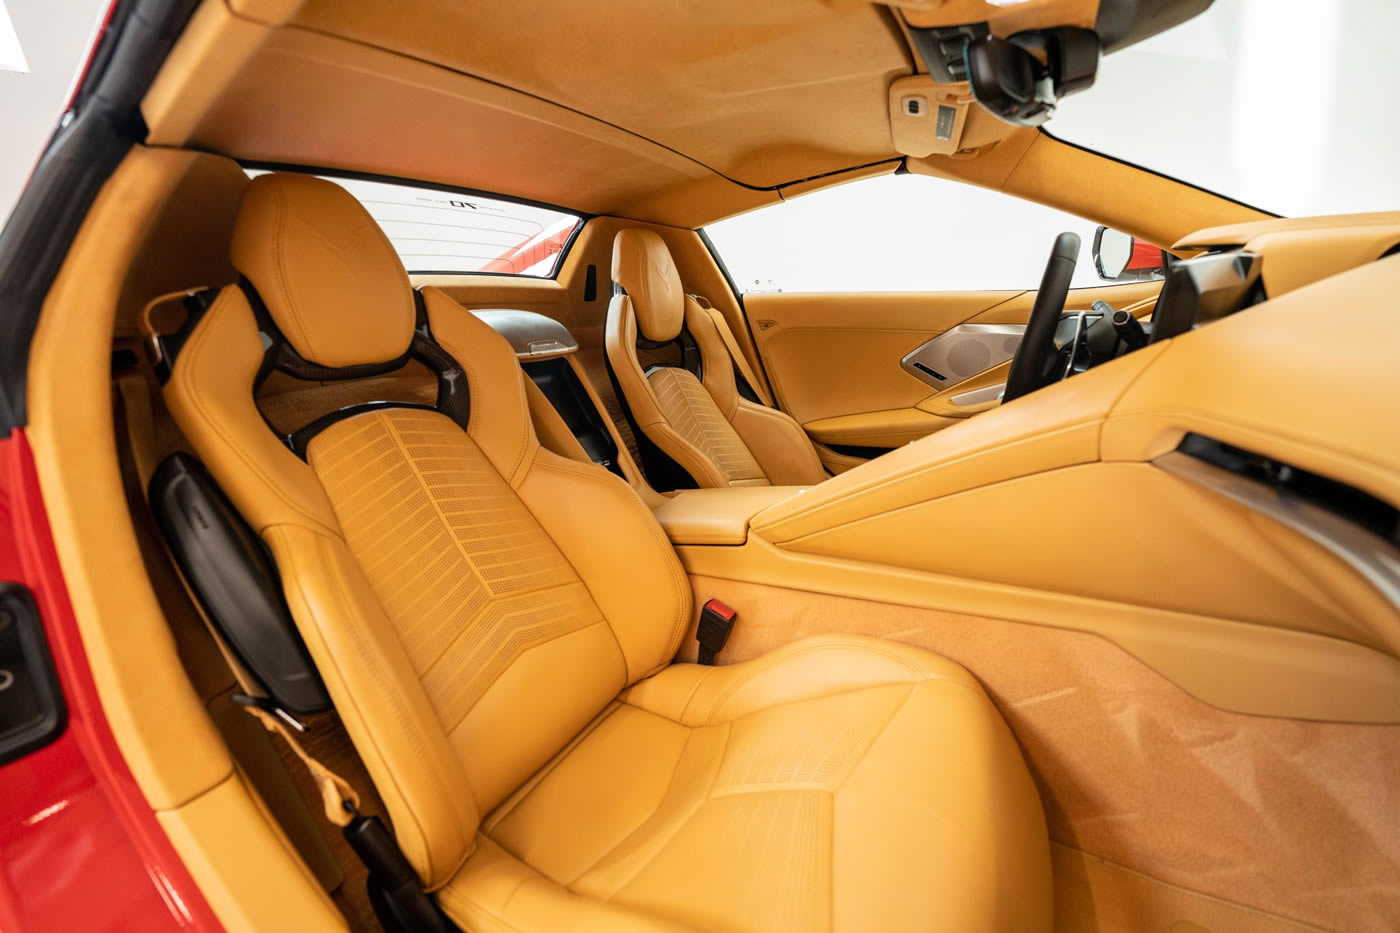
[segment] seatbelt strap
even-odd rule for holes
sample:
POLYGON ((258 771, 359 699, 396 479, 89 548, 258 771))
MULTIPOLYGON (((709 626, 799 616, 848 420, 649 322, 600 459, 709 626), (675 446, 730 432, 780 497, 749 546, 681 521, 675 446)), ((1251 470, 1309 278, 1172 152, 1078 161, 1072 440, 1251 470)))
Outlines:
POLYGON ((700 296, 692 296, 711 319, 734 365, 765 407, 774 407, 771 397, 756 376, 738 345, 722 313, 707 300, 700 296))
MULTIPOLYGON (((258 720, 268 731, 280 737, 304 764, 312 776, 320 792, 327 819, 339 827, 347 827, 358 812, 360 798, 351 784, 307 752, 288 729, 285 719, 301 732, 305 728, 272 703, 268 698, 255 696, 247 692, 249 686, 239 681, 245 692, 233 694, 232 701, 258 720)), ((216 635, 216 642, 222 642, 216 635)))
POLYGON ((733 627, 738 612, 718 599, 709 599, 702 608, 697 629, 697 641, 699 642, 698 663, 704 665, 712 665, 716 655, 724 646, 733 627))

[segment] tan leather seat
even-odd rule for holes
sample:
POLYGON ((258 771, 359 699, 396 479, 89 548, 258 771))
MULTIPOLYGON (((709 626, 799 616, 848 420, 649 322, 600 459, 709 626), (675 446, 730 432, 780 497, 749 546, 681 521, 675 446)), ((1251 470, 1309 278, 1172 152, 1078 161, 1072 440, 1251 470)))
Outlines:
POLYGON ((385 804, 400 847, 449 916, 468 930, 1050 930, 1049 846, 1038 797, 1011 734, 976 681, 954 663, 913 647, 852 636, 802 641, 754 661, 720 668, 670 663, 693 615, 687 576, 650 512, 626 483, 599 467, 565 459, 540 447, 527 414, 521 371, 505 340, 438 290, 426 289, 419 335, 409 281, 380 229, 342 189, 314 178, 272 174, 251 182, 236 227, 233 259, 267 309, 257 314, 239 287, 225 288, 201 319, 178 357, 165 395, 180 425, 223 488, 272 550, 295 620, 385 804), (260 417, 251 390, 266 356, 260 328, 283 366, 362 377, 414 356, 469 393, 431 407, 356 406, 309 437, 302 457, 260 417))
POLYGON ((701 487, 773 485, 813 485, 828 477, 806 432, 786 413, 747 400, 738 393, 732 360, 713 320, 684 289, 672 258, 662 239, 653 232, 628 228, 616 233, 611 275, 623 293, 614 296, 608 310, 605 352, 635 426, 701 487), (700 357, 700 379, 686 368, 671 366, 643 367, 637 352, 638 337, 657 345, 675 341, 684 329, 694 341, 700 357))

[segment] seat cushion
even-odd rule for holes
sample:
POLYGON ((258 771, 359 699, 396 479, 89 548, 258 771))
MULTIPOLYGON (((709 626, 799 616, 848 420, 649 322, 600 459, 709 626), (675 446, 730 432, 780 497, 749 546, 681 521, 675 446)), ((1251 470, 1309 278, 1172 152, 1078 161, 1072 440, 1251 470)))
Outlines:
POLYGON ((798 642, 753 661, 725 667, 675 665, 629 689, 555 759, 483 822, 476 853, 438 895, 446 912, 470 930, 907 930, 1014 931, 1051 929, 1049 849, 1040 802, 1014 739, 980 686, 957 664, 909 645, 851 636, 826 636, 798 642))

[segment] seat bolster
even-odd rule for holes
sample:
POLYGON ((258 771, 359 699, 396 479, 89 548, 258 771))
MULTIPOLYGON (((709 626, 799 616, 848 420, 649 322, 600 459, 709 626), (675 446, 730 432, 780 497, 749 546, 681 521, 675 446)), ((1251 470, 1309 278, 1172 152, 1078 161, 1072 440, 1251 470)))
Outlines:
POLYGON ((632 683, 664 667, 674 655, 691 616, 692 593, 687 576, 665 534, 637 493, 623 480, 599 466, 569 460, 541 447, 537 449, 531 469, 516 492, 577 572, 611 628, 626 661, 626 683, 632 683))
POLYGON ((799 424, 784 412, 754 404, 741 397, 730 420, 736 432, 745 443, 773 485, 815 485, 827 479, 828 475, 809 437, 799 424))
POLYGON ((841 786, 833 800, 833 834, 842 843, 834 847, 832 863, 832 927, 836 930, 896 929, 901 918, 927 917, 934 928, 962 933, 1049 933, 1054 918, 1049 838, 1039 796, 1013 735, 980 687, 966 688, 944 678, 917 683, 841 786))
POLYGON ((422 293, 433 337, 463 368, 466 374, 470 399, 470 416, 468 433, 510 485, 516 487, 531 464, 538 442, 530 415, 522 368, 506 339, 438 288, 424 287, 422 293))
POLYGON ((575 894, 519 861, 484 835, 478 839, 477 852, 455 879, 438 893, 439 902, 446 913, 464 928, 481 933, 518 933, 527 930, 568 930, 577 933, 695 933, 694 928, 619 905, 575 894))
POLYGON ((798 640, 751 661, 717 667, 678 663, 627 690, 622 697, 625 702, 691 727, 728 722, 765 708, 873 686, 904 682, 912 684, 930 680, 944 680, 981 694, 981 688, 966 670, 952 662, 924 650, 900 643, 858 636, 823 635, 798 640))
POLYGON ((255 403, 251 386, 265 355, 253 314, 243 293, 235 286, 227 286, 219 293, 185 343, 162 395, 175 421, 233 504, 256 531, 278 523, 292 522, 314 525, 334 534, 339 530, 331 505, 313 471, 282 444, 263 419, 255 403))
POLYGON ((712 318, 693 297, 687 296, 685 300, 685 317, 686 327, 695 342, 701 358, 702 384, 723 416, 731 422, 740 397, 734 372, 734 364, 712 318))
POLYGON ((343 722, 390 814, 397 842, 427 888, 433 889, 448 880, 471 854, 480 815, 468 778, 447 739, 394 628, 343 539, 300 526, 278 524, 264 534, 283 579, 289 607, 343 722))

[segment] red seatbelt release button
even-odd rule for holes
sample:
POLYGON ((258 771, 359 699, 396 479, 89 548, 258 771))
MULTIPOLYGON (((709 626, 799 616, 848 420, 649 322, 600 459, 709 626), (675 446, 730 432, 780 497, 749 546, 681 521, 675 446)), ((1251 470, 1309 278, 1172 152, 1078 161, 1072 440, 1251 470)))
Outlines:
POLYGON ((715 656, 723 647, 726 642, 737 616, 737 611, 718 599, 710 599, 702 607, 697 630, 697 641, 699 642, 698 663, 706 665, 713 664, 715 656))

